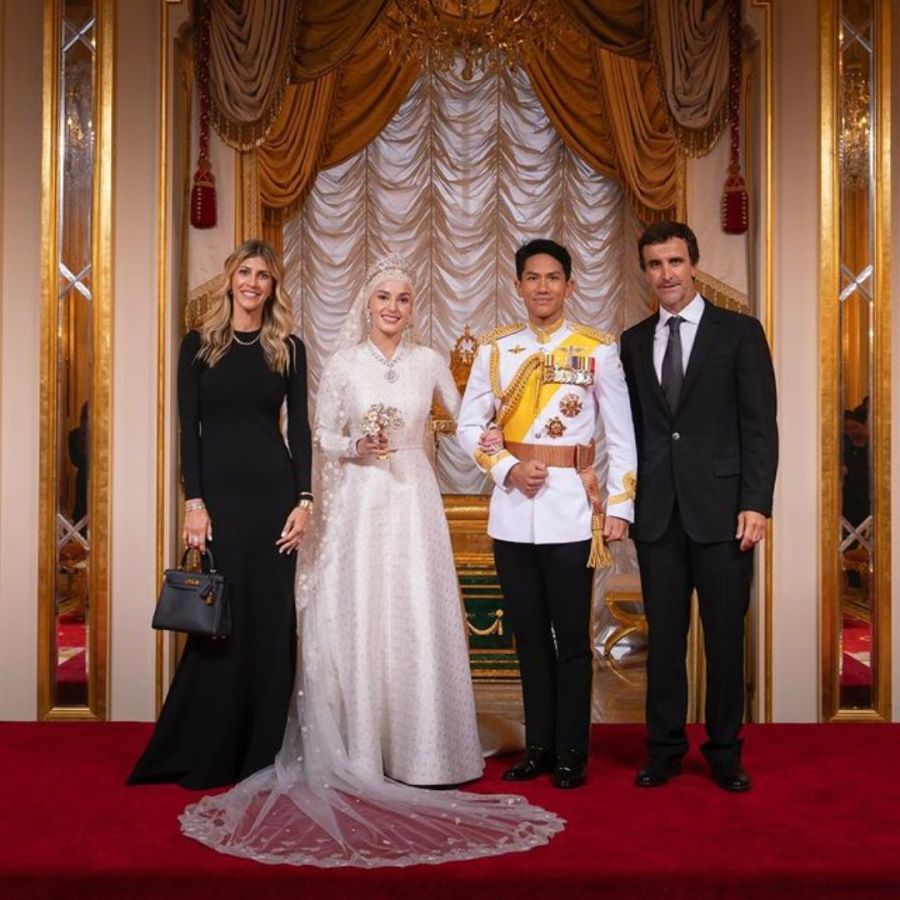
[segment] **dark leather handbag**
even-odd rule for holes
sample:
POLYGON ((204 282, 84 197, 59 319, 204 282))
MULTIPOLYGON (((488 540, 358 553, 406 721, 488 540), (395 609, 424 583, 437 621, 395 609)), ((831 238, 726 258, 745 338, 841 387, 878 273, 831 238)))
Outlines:
POLYGON ((162 587, 152 622, 153 629, 177 631, 190 634, 220 638, 226 637, 231 633, 232 621, 228 592, 224 576, 215 570, 212 552, 200 553, 201 571, 187 571, 186 567, 189 550, 185 550, 178 568, 165 570, 162 587))

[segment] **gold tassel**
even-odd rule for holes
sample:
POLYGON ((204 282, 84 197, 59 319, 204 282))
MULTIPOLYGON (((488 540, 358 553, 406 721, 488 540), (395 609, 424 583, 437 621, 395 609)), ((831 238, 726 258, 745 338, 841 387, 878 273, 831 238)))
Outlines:
POLYGON ((614 561, 610 552, 603 539, 604 514, 600 513, 596 513, 592 515, 592 538, 589 558, 587 563, 587 567, 592 568, 608 568, 612 566, 614 561))

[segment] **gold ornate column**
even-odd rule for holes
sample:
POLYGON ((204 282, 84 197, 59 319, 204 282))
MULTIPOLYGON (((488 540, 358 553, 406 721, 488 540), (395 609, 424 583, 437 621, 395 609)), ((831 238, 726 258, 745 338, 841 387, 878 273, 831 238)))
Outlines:
POLYGON ((890 385, 891 376, 890 259, 890 0, 820 0, 821 38, 821 279, 820 283, 821 583, 821 715, 824 720, 888 720, 891 708, 890 385))
POLYGON ((112 133, 115 48, 115 0, 44 0, 44 19, 41 355, 38 646, 38 718, 106 719, 108 700, 108 644, 112 355, 112 133))

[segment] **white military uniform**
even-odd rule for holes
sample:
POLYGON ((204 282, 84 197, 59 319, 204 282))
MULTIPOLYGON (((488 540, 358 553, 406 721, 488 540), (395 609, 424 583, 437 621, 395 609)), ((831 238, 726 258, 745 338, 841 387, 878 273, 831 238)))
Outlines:
POLYGON ((506 476, 519 459, 507 448, 491 457, 477 448, 480 435, 493 422, 501 425, 506 446, 538 445, 550 448, 592 444, 599 415, 603 422, 608 462, 606 484, 606 514, 633 522, 637 464, 634 433, 627 387, 614 338, 606 333, 562 320, 551 332, 536 331, 528 324, 505 325, 481 337, 458 419, 459 444, 495 482, 490 508, 488 534, 503 541, 540 544, 582 541, 592 537, 592 506, 576 467, 549 466, 546 481, 533 499, 505 484, 506 476))

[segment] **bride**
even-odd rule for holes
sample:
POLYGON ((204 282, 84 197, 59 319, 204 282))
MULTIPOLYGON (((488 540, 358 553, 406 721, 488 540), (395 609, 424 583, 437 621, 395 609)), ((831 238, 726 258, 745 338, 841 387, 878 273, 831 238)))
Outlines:
POLYGON ((338 338, 338 348, 325 367, 318 394, 315 429, 318 512, 313 538, 301 547, 297 578, 299 647, 296 683, 283 744, 273 766, 256 773, 226 793, 204 798, 181 816, 183 833, 219 851, 268 863, 327 866, 396 866, 461 860, 524 850, 545 843, 564 826, 560 818, 515 796, 427 790, 415 786, 454 785, 477 778, 483 770, 460 601, 448 531, 438 486, 425 449, 426 425, 434 396, 455 416, 460 401, 452 376, 440 356, 415 340, 412 272, 404 259, 391 254, 371 268, 338 338))

